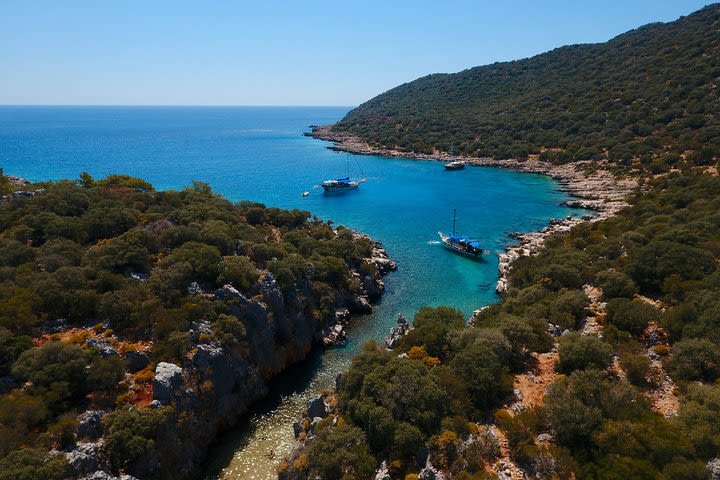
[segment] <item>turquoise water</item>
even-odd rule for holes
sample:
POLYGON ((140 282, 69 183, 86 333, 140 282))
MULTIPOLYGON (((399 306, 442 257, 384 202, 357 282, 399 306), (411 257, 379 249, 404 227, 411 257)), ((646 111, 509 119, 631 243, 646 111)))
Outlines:
POLYGON ((271 447, 281 454, 287 451, 292 441, 290 422, 308 396, 331 383, 336 373, 343 370, 358 346, 371 339, 381 339, 401 311, 409 317, 422 305, 451 305, 467 314, 496 300, 497 256, 513 231, 539 230, 552 218, 576 213, 558 204, 567 198, 548 177, 488 168, 473 168, 447 173, 438 162, 359 156, 353 158, 369 179, 358 190, 330 196, 312 187, 324 179, 344 175, 347 155, 323 148, 329 144, 300 135, 309 125, 333 123, 349 110, 337 107, 0 107, 0 165, 5 171, 34 181, 78 177, 83 170, 98 178, 110 173, 124 173, 145 178, 158 189, 180 188, 195 179, 203 181, 232 200, 249 199, 284 208, 299 208, 380 239, 400 269, 386 278, 387 292, 372 314, 353 323, 348 346, 317 355, 277 383, 277 394, 258 408, 243 426, 224 437, 213 453, 208 469, 210 477, 258 479, 273 478, 274 464, 264 457, 271 447), (479 239, 483 247, 494 253, 479 264, 445 251, 438 243, 437 231, 450 229, 453 207, 458 211, 458 230, 479 239))

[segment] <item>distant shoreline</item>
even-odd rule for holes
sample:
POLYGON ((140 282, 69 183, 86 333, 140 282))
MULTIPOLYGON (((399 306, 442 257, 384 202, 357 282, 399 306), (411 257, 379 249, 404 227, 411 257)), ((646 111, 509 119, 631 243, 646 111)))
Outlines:
POLYGON ((331 131, 331 126, 312 126, 312 131, 305 133, 306 136, 334 143, 328 149, 364 155, 377 155, 398 158, 431 160, 440 162, 453 161, 464 161, 467 165, 503 168, 520 172, 547 175, 558 181, 561 190, 575 199, 565 203, 568 207, 589 209, 596 213, 582 218, 569 218, 552 220, 549 225, 539 231, 527 233, 514 233, 510 236, 518 240, 517 244, 507 246, 505 253, 499 254, 498 281, 496 287, 497 293, 505 293, 508 288, 508 279, 513 261, 520 257, 537 254, 542 247, 546 238, 553 234, 566 232, 575 225, 587 221, 593 222, 609 218, 628 205, 626 199, 637 186, 637 181, 627 178, 618 179, 605 168, 605 163, 584 161, 561 165, 555 165, 535 159, 523 161, 515 159, 499 160, 487 157, 483 158, 462 156, 453 156, 443 152, 428 154, 413 152, 402 152, 390 149, 374 147, 358 137, 348 133, 331 131), (584 171, 582 167, 592 165, 598 167, 591 173, 584 171))

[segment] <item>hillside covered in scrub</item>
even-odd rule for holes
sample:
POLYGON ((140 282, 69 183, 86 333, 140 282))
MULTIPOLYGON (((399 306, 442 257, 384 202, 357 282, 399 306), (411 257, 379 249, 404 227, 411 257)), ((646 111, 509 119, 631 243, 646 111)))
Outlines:
POLYGON ((267 381, 290 364, 302 361, 314 345, 338 337, 349 314, 366 312, 382 292, 381 270, 392 264, 373 241, 342 228, 336 229, 300 210, 287 211, 248 202, 234 204, 213 193, 206 184, 196 183, 180 191, 157 191, 144 180, 115 175, 97 181, 84 173, 80 180, 30 184, 10 181, 0 173, 0 282, 0 479, 46 479, 92 477, 182 478, 196 476, 207 447, 220 429, 233 425, 252 403, 267 394, 267 381))
MULTIPOLYGON (((312 135, 339 143, 335 148, 368 153, 435 154, 439 151, 472 157, 514 158, 509 167, 521 170, 538 159, 562 166, 542 172, 577 170, 569 182, 597 170, 586 161, 602 163, 603 174, 620 173, 638 184, 623 209, 543 238, 543 247, 523 254, 509 265, 508 289, 499 302, 480 310, 467 326, 460 312, 448 307, 420 308, 405 335, 384 345, 368 343, 333 390, 323 393, 324 411, 314 403, 296 424, 297 449, 279 466, 280 480, 322 478, 394 480, 579 479, 720 479, 720 215, 720 179, 717 175, 720 141, 718 84, 720 80, 720 5, 715 4, 674 22, 648 25, 601 44, 565 47, 528 59, 479 67, 454 74, 430 75, 391 90, 359 106, 334 126, 316 128, 312 135)), ((395 331, 407 331, 401 322, 395 331)))
POLYGON ((302 446, 280 466, 280 479, 331 478, 354 479, 444 479, 475 480, 500 478, 577 479, 706 479, 710 468, 720 474, 720 385, 720 268, 720 177, 674 175, 653 181, 649 192, 631 199, 632 205, 608 220, 581 224, 568 233, 550 236, 542 253, 515 261, 510 277, 510 289, 500 302, 481 311, 467 328, 461 313, 448 307, 423 308, 417 312, 411 329, 391 350, 369 343, 343 375, 337 391, 325 394, 326 419, 306 419, 295 429, 302 446))
POLYGON ((442 151, 473 157, 522 158, 538 153, 541 159, 559 163, 581 160, 608 160, 616 164, 658 172, 681 166, 686 162, 697 165, 713 163, 720 151, 720 4, 714 4, 674 22, 651 24, 623 34, 605 43, 566 46, 531 58, 482 66, 451 74, 432 74, 394 88, 360 105, 331 128, 335 132, 349 132, 374 146, 396 151, 430 153, 442 151))

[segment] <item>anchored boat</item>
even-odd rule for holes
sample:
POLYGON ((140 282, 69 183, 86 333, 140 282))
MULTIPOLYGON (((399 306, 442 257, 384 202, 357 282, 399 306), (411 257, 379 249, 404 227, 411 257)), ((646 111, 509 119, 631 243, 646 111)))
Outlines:
POLYGON ((438 233, 444 246, 454 253, 470 258, 477 259, 481 259, 482 254, 488 253, 481 248, 481 244, 476 240, 468 238, 456 232, 456 210, 453 211, 453 226, 451 235, 446 235, 441 232, 438 233))
MULTIPOLYGON (((366 181, 364 177, 354 180, 350 179, 350 159, 348 155, 347 162, 346 177, 336 179, 326 180, 321 183, 321 187, 328 193, 344 191, 356 189, 358 188, 360 184, 366 181)), ((362 175, 362 172, 358 164, 358 170, 359 168, 362 175)))
POLYGON ((464 169, 465 165, 465 163, 460 161, 455 161, 451 162, 448 162, 444 164, 444 166, 445 170, 459 170, 464 169))
MULTIPOLYGON (((464 169, 465 165, 465 163, 461 161, 450 161, 445 163, 444 162, 444 166, 445 170, 453 171, 454 170, 459 170, 464 169)), ((454 156, 454 142, 453 140, 450 151, 450 157, 454 156)))

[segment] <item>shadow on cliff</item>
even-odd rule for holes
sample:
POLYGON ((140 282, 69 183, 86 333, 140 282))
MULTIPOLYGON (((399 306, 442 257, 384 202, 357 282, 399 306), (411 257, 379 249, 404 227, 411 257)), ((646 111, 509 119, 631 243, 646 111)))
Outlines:
MULTIPOLYGON (((284 399, 290 396, 302 394, 313 390, 311 384, 317 380, 317 374, 323 366, 323 349, 315 348, 303 362, 290 366, 271 380, 268 384, 269 395, 254 404, 236 426, 218 437, 208 453, 208 458, 203 465, 203 479, 217 479, 224 468, 230 465, 236 452, 244 448, 252 441, 258 426, 256 419, 261 418, 273 412, 280 407, 284 399)), ((304 400, 301 405, 293 415, 299 414, 304 405, 304 400)))

